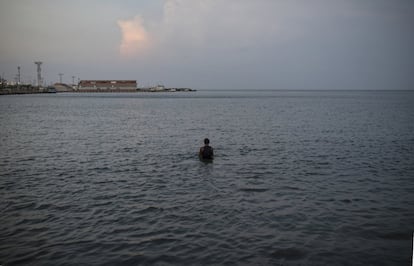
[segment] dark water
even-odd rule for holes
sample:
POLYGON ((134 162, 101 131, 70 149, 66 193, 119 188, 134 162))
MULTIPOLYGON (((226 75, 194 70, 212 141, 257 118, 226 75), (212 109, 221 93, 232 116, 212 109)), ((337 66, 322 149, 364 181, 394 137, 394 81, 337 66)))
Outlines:
POLYGON ((69 94, 0 96, 0 265, 6 265, 309 265, 410 265, 414 224, 414 92, 370 91, 302 91, 230 92, 199 91, 194 93, 148 94, 69 94), (207 164, 199 161, 196 155, 204 137, 209 137, 216 154, 215 162, 207 164))

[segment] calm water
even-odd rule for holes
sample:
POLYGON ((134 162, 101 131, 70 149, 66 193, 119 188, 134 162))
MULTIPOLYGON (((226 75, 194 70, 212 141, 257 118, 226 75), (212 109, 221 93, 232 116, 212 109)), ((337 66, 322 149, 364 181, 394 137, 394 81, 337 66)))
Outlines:
POLYGON ((0 265, 205 265, 410 265, 414 224, 414 92, 368 91, 297 91, 227 92, 201 91, 195 93, 145 94, 69 94, 0 96, 0 265), (198 160, 197 153, 204 137, 209 137, 216 154, 215 162, 206 164, 198 160))

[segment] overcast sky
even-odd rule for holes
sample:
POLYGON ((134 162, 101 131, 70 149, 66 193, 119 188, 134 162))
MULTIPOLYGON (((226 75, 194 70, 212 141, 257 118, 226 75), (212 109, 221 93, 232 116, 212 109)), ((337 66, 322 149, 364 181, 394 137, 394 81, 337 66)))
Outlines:
POLYGON ((414 1, 410 0, 146 0, 0 0, 0 75, 13 80, 17 73, 17 66, 21 66, 22 81, 33 81, 37 75, 34 61, 44 61, 42 72, 46 83, 59 82, 59 72, 64 74, 63 81, 68 83, 74 79, 136 79, 141 87, 161 83, 169 87, 191 87, 197 89, 414 89, 414 1))

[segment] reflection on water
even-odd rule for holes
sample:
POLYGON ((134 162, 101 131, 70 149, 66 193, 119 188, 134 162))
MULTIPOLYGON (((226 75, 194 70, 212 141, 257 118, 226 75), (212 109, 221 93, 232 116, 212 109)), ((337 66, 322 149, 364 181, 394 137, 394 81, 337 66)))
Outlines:
POLYGON ((255 92, 209 91, 185 94, 76 94, 32 95, 0 97, 0 196, 0 265, 28 264, 39 265, 75 264, 98 265, 176 264, 349 265, 401 265, 410 263, 414 198, 414 123, 414 94, 410 92, 295 92, 277 91, 255 92), (209 137, 215 150, 214 163, 199 162, 197 153, 204 137, 209 137))

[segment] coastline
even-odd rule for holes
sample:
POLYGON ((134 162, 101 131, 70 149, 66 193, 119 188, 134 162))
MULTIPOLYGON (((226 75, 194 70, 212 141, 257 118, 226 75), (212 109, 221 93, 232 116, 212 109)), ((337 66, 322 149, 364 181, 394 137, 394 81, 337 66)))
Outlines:
POLYGON ((62 93, 62 92, 67 93, 132 93, 155 92, 195 92, 195 89, 187 88, 182 88, 150 87, 146 88, 126 89, 117 88, 103 89, 83 89, 73 88, 66 86, 63 88, 56 86, 44 87, 46 88, 27 85, 22 85, 18 86, 9 86, 0 88, 0 95, 12 95, 27 94, 62 93))

